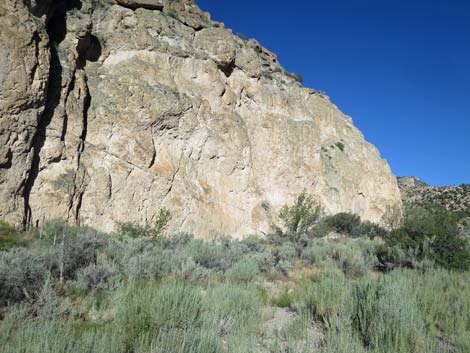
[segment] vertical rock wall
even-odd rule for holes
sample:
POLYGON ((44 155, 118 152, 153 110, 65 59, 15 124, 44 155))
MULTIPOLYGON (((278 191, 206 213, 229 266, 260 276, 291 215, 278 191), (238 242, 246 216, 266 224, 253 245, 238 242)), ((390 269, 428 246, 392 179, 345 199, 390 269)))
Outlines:
POLYGON ((254 40, 247 41, 234 35, 220 23, 214 21, 190 1, 133 0, 36 2, 25 5, 18 0, 9 0, 1 7, 0 78, 0 140, 0 217, 18 224, 34 225, 54 216, 111 231, 117 221, 153 222, 159 208, 166 207, 173 213, 171 230, 190 231, 203 238, 222 233, 240 236, 255 232, 266 232, 284 204, 290 203, 303 190, 315 196, 328 213, 344 211, 357 213, 366 219, 389 226, 401 219, 401 200, 395 178, 375 147, 366 142, 349 117, 341 113, 323 93, 305 88, 277 62, 277 57, 254 40))

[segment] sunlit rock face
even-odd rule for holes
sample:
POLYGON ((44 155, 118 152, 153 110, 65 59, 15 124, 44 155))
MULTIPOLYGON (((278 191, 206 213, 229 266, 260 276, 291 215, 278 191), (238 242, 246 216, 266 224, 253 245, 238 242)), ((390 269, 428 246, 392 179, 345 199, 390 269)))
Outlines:
POLYGON ((190 1, 141 0, 37 2, 25 5, 20 0, 7 0, 0 7, 0 133, 0 218, 25 226, 41 224, 44 220, 57 217, 111 231, 118 222, 153 223, 159 209, 165 207, 171 211, 170 231, 188 231, 205 238, 220 234, 238 236, 268 232, 283 205, 291 203, 302 190, 314 196, 327 213, 351 212, 388 227, 401 220, 402 205, 396 179, 374 146, 366 142, 349 117, 343 114, 324 93, 305 88, 278 63, 277 57, 254 40, 247 41, 235 35, 221 23, 213 21, 190 1))

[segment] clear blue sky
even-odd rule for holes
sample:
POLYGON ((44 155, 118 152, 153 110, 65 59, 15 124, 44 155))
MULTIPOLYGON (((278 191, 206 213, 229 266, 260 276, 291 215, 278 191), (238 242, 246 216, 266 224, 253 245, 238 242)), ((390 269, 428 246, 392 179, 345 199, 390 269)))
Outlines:
POLYGON ((470 0, 329 0, 325 1, 299 0, 284 1, 252 0, 225 1, 219 0, 196 0, 202 9, 211 12, 213 19, 223 22, 236 33, 240 32, 249 38, 256 38, 267 48, 277 53, 281 63, 287 70, 302 74, 305 86, 325 91, 342 111, 351 116, 370 142, 374 143, 388 161, 396 175, 414 175, 434 185, 470 183, 470 0))

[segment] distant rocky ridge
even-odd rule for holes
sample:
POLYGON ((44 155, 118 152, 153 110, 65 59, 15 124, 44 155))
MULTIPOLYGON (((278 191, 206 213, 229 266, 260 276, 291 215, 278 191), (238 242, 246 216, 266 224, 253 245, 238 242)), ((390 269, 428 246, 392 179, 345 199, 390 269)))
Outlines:
POLYGON ((470 184, 463 184, 459 186, 432 186, 415 177, 398 177, 398 183, 402 196, 403 202, 428 203, 440 205, 451 211, 461 211, 470 212, 470 184))
POLYGON ((72 223, 86 224, 111 231, 117 222, 129 221, 142 224, 154 222, 158 209, 165 207, 172 213, 170 231, 190 231, 203 238, 223 233, 237 236, 268 231, 283 205, 291 203, 304 190, 315 197, 328 213, 353 212, 368 220, 387 226, 398 225, 402 216, 402 204, 395 176, 374 146, 368 143, 349 117, 345 115, 321 92, 305 88, 279 64, 276 56, 255 40, 244 40, 202 11, 190 0, 1 0, 0 5, 0 218, 23 227, 38 225, 50 218, 63 218, 72 223))

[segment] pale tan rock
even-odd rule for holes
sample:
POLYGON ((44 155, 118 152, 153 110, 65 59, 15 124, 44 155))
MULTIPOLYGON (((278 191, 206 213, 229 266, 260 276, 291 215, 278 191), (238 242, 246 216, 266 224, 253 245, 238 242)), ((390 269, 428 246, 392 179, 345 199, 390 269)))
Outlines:
MULTIPOLYGON (((81 9, 68 10, 65 23, 68 32, 57 45, 56 64, 61 67, 56 99, 39 153, 38 175, 34 177, 27 204, 31 209, 30 224, 55 216, 107 230, 113 230, 117 222, 130 221, 143 224, 154 222, 159 209, 164 206, 172 212, 170 231, 189 231, 206 238, 219 234, 238 236, 268 232, 283 205, 291 203, 303 189, 321 202, 328 213, 353 212, 366 219, 388 226, 398 223, 401 217, 401 201, 395 178, 375 147, 366 142, 349 117, 341 113, 324 94, 303 87, 280 66, 275 55, 253 40, 246 42, 218 23, 213 22, 190 1, 163 2, 162 12, 144 6, 122 6, 121 0, 115 5, 104 2, 99 7, 85 1, 81 9)), ((1 215, 9 220, 18 221, 25 210, 11 202, 10 211, 0 205, 1 215)), ((31 163, 17 160, 0 175, 19 170, 29 170, 31 163)), ((32 84, 15 75, 26 88, 17 94, 30 97, 32 84)), ((0 196, 8 200, 22 197, 2 187, 0 196)), ((6 64, 0 61, 0 73, 6 64)))

